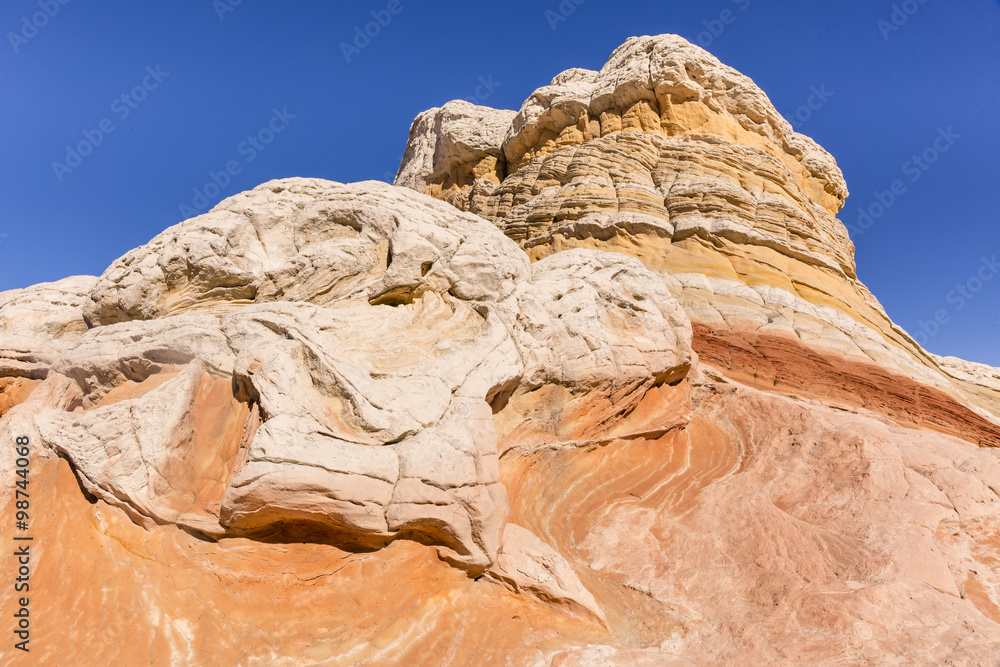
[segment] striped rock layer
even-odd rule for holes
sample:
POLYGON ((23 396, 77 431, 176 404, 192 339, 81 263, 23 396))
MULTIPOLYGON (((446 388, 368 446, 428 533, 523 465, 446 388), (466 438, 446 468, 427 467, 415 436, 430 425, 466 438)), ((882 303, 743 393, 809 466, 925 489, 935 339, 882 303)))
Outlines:
MULTIPOLYGON (((988 665, 1000 655, 1000 370, 926 353, 895 325, 855 276, 852 245, 835 216, 848 193, 833 158, 784 122, 753 82, 675 36, 630 39, 600 72, 571 69, 534 94, 517 113, 452 102, 417 118, 396 186, 295 178, 265 183, 165 232, 119 259, 99 277, 77 277, 0 294, 0 479, 15 480, 26 462, 12 444, 29 440, 30 529, 31 541, 31 654, 16 659, 38 665, 667 665, 988 665)), ((20 507, 4 493, 0 524, 15 527, 20 507)), ((19 593, 0 586, 0 609, 15 609, 19 593)), ((15 573, 17 557, 7 550, 0 569, 15 573)))
POLYGON ((568 70, 531 95, 518 112, 498 111, 459 101, 422 113, 414 123, 396 184, 424 192, 489 219, 536 260, 569 248, 594 248, 631 255, 661 274, 690 317, 695 331, 695 348, 702 359, 752 386, 823 400, 826 404, 866 408, 903 424, 929 428, 987 445, 1000 446, 1000 399, 995 380, 983 382, 926 352, 890 318, 855 273, 854 249, 844 225, 835 217, 849 193, 834 159, 813 141, 795 131, 751 80, 678 36, 634 37, 615 51, 601 71, 568 70))

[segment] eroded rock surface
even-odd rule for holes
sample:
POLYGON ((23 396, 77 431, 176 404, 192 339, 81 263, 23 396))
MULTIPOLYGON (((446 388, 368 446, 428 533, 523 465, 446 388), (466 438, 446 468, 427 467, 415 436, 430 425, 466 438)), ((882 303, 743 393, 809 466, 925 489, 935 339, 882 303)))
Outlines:
MULTIPOLYGON (((843 224, 834 217, 842 207, 848 191, 833 156, 791 128, 753 81, 677 36, 633 37, 613 53, 601 71, 573 69, 559 75, 528 98, 502 137, 495 129, 480 135, 476 151, 442 151, 428 164, 425 144, 448 145, 447 133, 454 131, 456 143, 468 142, 468 122, 437 122, 431 132, 426 114, 415 122, 397 183, 431 195, 492 220, 535 260, 571 248, 595 248, 631 255, 667 277, 667 286, 695 324, 694 346, 702 358, 764 389, 779 385, 794 393, 809 392, 817 371, 816 358, 837 358, 859 369, 860 376, 878 376, 877 384, 851 380, 833 402, 876 410, 904 424, 924 425, 995 446, 1000 445, 999 394, 948 372, 890 319, 856 274, 853 245, 843 224), (893 391, 898 386, 931 396, 927 401, 911 401, 893 391), (490 136, 498 140, 492 151, 481 143, 490 136), (487 170, 482 155, 496 161, 487 170)), ((504 118, 490 109, 463 109, 465 118, 504 118)))
MULTIPOLYGON (((895 325, 856 277, 852 245, 835 216, 848 192, 832 157, 785 122, 753 82, 678 37, 629 39, 600 71, 568 70, 531 96, 518 113, 451 102, 416 119, 396 187, 374 182, 346 185, 313 179, 276 180, 225 200, 207 214, 181 223, 118 260, 102 274, 0 294, 0 441, 31 440, 32 531, 37 535, 31 602, 37 664, 168 665, 835 665, 852 664, 989 665, 1000 652, 1000 369, 927 354, 895 325)), ((14 479, 15 451, 0 446, 0 477, 14 479)), ((7 494, 0 520, 14 526, 14 494, 7 494)))
POLYGON ((494 414, 520 388, 556 384, 582 391, 654 385, 682 380, 692 365, 690 326, 657 277, 632 258, 586 250, 530 266, 527 256, 488 222, 408 190, 375 183, 348 185, 302 179, 269 183, 228 200, 209 213, 178 225, 115 263, 95 282, 84 306, 71 312, 94 326, 82 333, 70 328, 37 393, 50 396, 51 410, 34 403, 37 439, 72 463, 87 493, 121 509, 141 525, 175 524, 210 537, 282 540, 301 535, 365 551, 378 550, 399 537, 434 545, 443 559, 477 576, 497 565, 498 580, 602 620, 600 609, 564 560, 521 529, 506 530, 510 506, 500 475, 494 414), (505 534, 514 540, 498 564, 505 534))
POLYGON ((91 277, 78 276, 51 283, 40 284, 24 289, 0 293, 0 373, 5 378, 45 379, 48 369, 62 348, 87 331, 88 327, 83 316, 83 310, 96 279, 91 277))

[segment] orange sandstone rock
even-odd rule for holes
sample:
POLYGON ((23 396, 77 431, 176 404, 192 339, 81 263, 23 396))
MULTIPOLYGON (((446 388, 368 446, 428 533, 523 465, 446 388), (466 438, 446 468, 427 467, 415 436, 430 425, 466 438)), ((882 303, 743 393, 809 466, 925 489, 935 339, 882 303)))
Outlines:
MULTIPOLYGON (((694 665, 993 664, 1000 648, 1000 370, 928 354, 891 320, 856 276, 851 242, 835 216, 848 192, 833 158, 781 118, 753 82, 676 36, 629 39, 600 72, 570 69, 533 94, 518 113, 452 103, 417 118, 396 186, 295 179, 268 182, 166 232, 118 260, 99 278, 75 278, 0 295, 0 480, 16 480, 15 438, 29 438, 31 653, 15 659, 41 665, 694 665)), ((8 492, 0 504, 0 524, 9 538, 19 509, 8 492)), ((19 593, 3 585, 0 608, 13 609, 19 593)), ((15 572, 14 554, 5 551, 2 571, 15 572)))

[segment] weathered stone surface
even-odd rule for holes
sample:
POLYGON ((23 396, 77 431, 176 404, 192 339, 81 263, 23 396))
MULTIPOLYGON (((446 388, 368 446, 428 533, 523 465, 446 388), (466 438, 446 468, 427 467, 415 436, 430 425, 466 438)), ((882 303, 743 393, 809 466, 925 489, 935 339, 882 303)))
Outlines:
POLYGON ((463 301, 428 292, 408 306, 361 305, 325 308, 307 304, 272 304, 247 308, 227 320, 226 333, 236 354, 235 379, 265 416, 223 502, 223 522, 233 530, 248 534, 291 520, 316 522, 333 530, 346 530, 360 541, 378 545, 402 532, 420 534, 450 550, 448 557, 482 570, 494 560, 507 514, 506 495, 499 478, 492 414, 486 399, 496 388, 517 380, 521 371, 517 351, 506 331, 495 318, 485 319, 463 301))
MULTIPOLYGON (((135 390, 146 391, 140 398, 127 398, 82 412, 48 411, 36 421, 39 442, 68 457, 73 462, 82 486, 94 496, 122 509, 140 524, 150 527, 153 523, 173 523, 213 535, 222 535, 218 522, 220 501, 234 469, 249 409, 232 398, 231 383, 209 376, 203 364, 196 361, 177 373, 163 373, 145 382, 153 388, 137 385, 135 390)), ((47 381, 48 389, 74 400, 80 390, 63 376, 55 375, 47 381)), ((121 386, 117 391, 123 395, 127 390, 121 386)))
POLYGON ((299 301, 323 305, 347 298, 362 298, 391 305, 418 296, 425 290, 453 291, 458 298, 491 301, 504 299, 529 268, 522 254, 498 234, 490 234, 482 220, 426 198, 415 198, 382 183, 371 182, 330 187, 329 183, 312 179, 291 179, 271 182, 225 200, 209 213, 172 227, 144 246, 124 255, 102 275, 93 290, 86 317, 93 326, 123 321, 153 319, 201 309, 231 310, 254 302, 299 301), (464 241, 475 233, 488 235, 469 244, 464 241), (433 223, 447 218, 448 226, 433 223))
MULTIPOLYGON (((794 132, 755 83, 679 37, 667 35, 633 38, 617 49, 599 72, 576 69, 565 72, 527 99, 493 152, 504 157, 498 167, 483 177, 465 176, 461 183, 443 177, 444 171, 462 171, 452 153, 442 164, 420 162, 408 151, 397 182, 493 220, 535 260, 572 248, 595 248, 631 255, 666 276, 666 283, 695 325, 694 348, 714 364, 738 374, 747 369, 727 353, 736 346, 758 360, 753 375, 762 388, 784 383, 794 392, 808 392, 812 378, 784 348, 791 346, 822 357, 833 356, 895 377, 936 395, 936 429, 1000 447, 999 396, 951 374, 892 321, 856 275, 852 242, 836 215, 848 193, 835 159, 811 140, 794 132)), ((880 406, 868 399, 865 383, 852 382, 837 400, 881 411, 902 423, 923 423, 926 417, 913 401, 893 399, 880 406)), ((447 143, 441 133, 464 133, 463 125, 438 124, 432 136, 417 122, 409 140, 414 150, 430 141, 447 143)), ((469 156, 463 173, 471 174, 476 158, 469 156)), ((497 118, 478 108, 478 116, 497 118)))
POLYGON ((426 111, 415 120, 411 128, 407 151, 396 179, 396 184, 424 193, 430 188, 442 193, 469 185, 478 180, 485 179, 497 184, 504 178, 505 159, 500 146, 516 113, 510 111, 493 109, 474 105, 464 101, 452 101, 439 108, 426 111))
POLYGON ((547 384, 601 388, 611 395, 622 386, 652 382, 659 384, 680 381, 692 365, 690 323, 659 278, 634 259, 606 252, 576 250, 553 255, 532 265, 532 280, 516 293, 516 309, 512 317, 505 313, 525 364, 522 386, 531 389, 547 384))
POLYGON ((146 529, 170 523, 215 539, 289 540, 301 537, 369 552, 402 538, 433 545, 442 559, 478 576, 496 564, 497 580, 544 601, 601 620, 600 608, 562 557, 519 529, 506 530, 510 504, 500 476, 494 411, 502 409, 512 395, 550 384, 612 398, 623 391, 638 397, 659 384, 682 381, 692 365, 690 324, 657 276, 631 257, 581 250, 532 265, 525 254, 490 223, 425 196, 383 184, 346 185, 305 179, 275 181, 228 200, 209 213, 178 225, 115 263, 95 282, 84 308, 91 330, 68 332, 43 384, 32 392, 33 434, 39 444, 71 461, 87 494, 121 510, 146 529))
POLYGON ((988 664, 1000 649, 995 602, 979 591, 996 591, 997 567, 984 561, 993 550, 997 504, 997 456, 962 440, 900 427, 866 413, 853 414, 774 396, 723 381, 703 384, 696 391, 697 414, 686 427, 655 440, 618 440, 599 448, 564 448, 553 452, 509 453, 502 460, 503 477, 512 498, 512 517, 583 568, 580 578, 602 604, 611 627, 635 629, 636 614, 642 613, 642 646, 688 657, 698 664, 754 664, 783 657, 792 664, 883 663, 886 656, 903 656, 917 664, 988 664))
MULTIPOLYGON (((847 191, 831 157, 785 124, 753 83, 676 36, 630 39, 601 71, 569 70, 532 96, 518 114, 454 102, 420 115, 396 186, 290 179, 266 183, 166 232, 117 261, 104 274, 0 294, 0 479, 15 480, 17 436, 31 441, 32 658, 40 664, 162 665, 829 665, 860 664, 989 665, 1000 655, 1000 448, 1000 370, 926 353, 892 322, 854 274, 853 249, 835 215, 847 191)), ((6 494, 0 523, 15 526, 15 497, 6 494)), ((0 567, 12 573, 18 565, 9 550, 0 567)), ((14 591, 4 586, 0 606, 10 609, 14 591)))
POLYGON ((606 619, 602 610, 591 594, 582 585, 577 576, 562 557, 531 532, 517 525, 508 523, 504 532, 502 550, 490 571, 490 575, 519 592, 524 592, 547 603, 568 606, 575 611, 591 616, 606 626, 606 619))
POLYGON ((51 283, 40 284, 28 288, 0 293, 0 375, 6 378, 17 377, 33 379, 44 379, 50 366, 63 347, 88 330, 83 317, 83 309, 90 291, 97 279, 92 277, 78 276, 51 283))
MULTIPOLYGON (((607 627, 511 596, 501 588, 454 577, 412 543, 399 540, 378 551, 354 553, 303 538, 316 533, 287 534, 278 544, 238 538, 206 543, 164 526, 139 527, 113 506, 85 502, 69 468, 44 450, 36 453, 33 483, 47 509, 36 528, 76 545, 74 557, 61 566, 44 558, 35 576, 38 609, 81 614, 63 640, 113 665, 163 659, 231 664, 268 659, 277 664, 314 661, 414 664, 447 658, 459 664, 693 664, 700 665, 787 660, 792 664, 881 663, 889 656, 915 664, 988 664, 1000 651, 1000 609, 994 601, 1000 582, 994 559, 1000 466, 991 451, 942 435, 903 428, 861 412, 854 414, 778 397, 720 380, 694 386, 698 415, 683 427, 658 438, 610 439, 604 446, 512 451, 502 460, 501 477, 510 494, 512 518, 549 547, 528 539, 538 555, 519 567, 504 546, 496 566, 531 575, 520 590, 562 608, 564 591, 574 587, 562 574, 569 566, 605 616, 607 627), (130 614, 129 641, 121 641, 126 625, 100 625, 87 610, 108 607, 130 614), (555 552, 570 565, 547 561, 555 552)), ((51 399, 38 395, 13 410, 3 421, 4 436, 32 432, 33 410, 50 411, 51 399)), ((40 613, 38 630, 55 629, 50 614, 40 613)), ((5 450, 1 466, 9 472, 14 457, 5 450)))

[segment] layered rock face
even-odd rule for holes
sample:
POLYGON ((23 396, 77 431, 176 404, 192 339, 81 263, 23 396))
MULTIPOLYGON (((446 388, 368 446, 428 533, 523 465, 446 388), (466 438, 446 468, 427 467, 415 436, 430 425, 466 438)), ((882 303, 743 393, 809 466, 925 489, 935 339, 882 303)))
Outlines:
MULTIPOLYGON (((835 216, 848 192, 833 158, 784 122, 754 83, 678 37, 630 39, 599 73, 572 69, 532 95, 518 114, 451 102, 416 119, 396 186, 296 178, 270 182, 166 231, 93 278, 75 278, 0 294, 0 441, 31 440, 33 661, 38 664, 167 665, 691 665, 992 664, 1000 653, 1000 370, 926 353, 891 321, 856 277, 852 245, 835 216)), ((0 475, 13 480, 16 454, 0 447, 0 475)), ((0 520, 14 526, 14 497, 6 495, 0 520)))
POLYGON ((661 274, 694 323, 696 349, 702 357, 751 385, 801 395, 805 392, 832 404, 869 408, 904 424, 928 427, 995 446, 1000 444, 1000 395, 944 367, 889 320, 881 306, 857 278, 852 246, 845 227, 834 218, 848 194, 844 179, 833 158, 810 139, 794 132, 754 82, 677 36, 630 38, 600 72, 570 69, 533 94, 516 115, 457 102, 423 113, 415 123, 396 183, 431 195, 492 220, 535 260, 568 248, 597 248, 631 255, 661 274))

